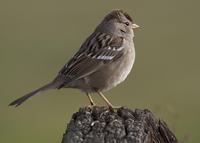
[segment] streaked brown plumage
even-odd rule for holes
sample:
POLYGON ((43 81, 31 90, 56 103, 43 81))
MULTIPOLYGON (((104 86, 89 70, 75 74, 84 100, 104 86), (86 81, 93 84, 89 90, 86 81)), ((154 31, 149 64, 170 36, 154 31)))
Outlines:
POLYGON ((80 89, 87 94, 91 104, 94 105, 93 101, 89 93, 97 92, 106 102, 111 109, 113 109, 113 105, 103 96, 102 92, 110 89, 114 87, 120 83, 125 80, 132 68, 134 62, 135 56, 135 52, 133 40, 134 34, 133 29, 138 27, 135 23, 134 25, 132 18, 126 13, 121 10, 114 10, 109 13, 97 27, 92 35, 91 34, 83 44, 79 50, 60 71, 54 80, 48 84, 12 102, 10 105, 18 106, 19 105, 32 96, 49 89, 74 88, 80 89))

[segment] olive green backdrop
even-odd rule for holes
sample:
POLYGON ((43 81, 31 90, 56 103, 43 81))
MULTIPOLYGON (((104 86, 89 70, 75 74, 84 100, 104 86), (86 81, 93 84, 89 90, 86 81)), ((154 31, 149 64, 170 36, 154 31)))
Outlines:
MULTIPOLYGON (((125 10, 133 17, 135 22, 142 27, 135 32, 136 58, 136 62, 133 70, 127 80, 119 86, 104 94, 116 105, 123 105, 133 108, 147 108, 154 112, 157 117, 165 120, 173 131, 181 141, 193 143, 199 142, 200 116, 200 45, 199 47, 200 27, 199 8, 200 2, 196 0, 175 0, 164 1, 158 0, 118 0, 102 1, 86 0, 81 1, 75 0, 13 0, 0 0, 0 109, 0 143, 9 143, 13 142, 20 143, 59 143, 67 124, 73 113, 77 111, 80 107, 88 105, 88 101, 85 95, 79 91, 71 89, 66 89, 49 91, 40 96, 34 97, 18 108, 8 107, 9 102, 42 85, 53 79, 57 72, 80 46, 85 39, 90 34, 106 13, 113 9, 118 8, 125 10)), ((98 105, 104 105, 104 102, 96 95, 93 96, 98 105)))

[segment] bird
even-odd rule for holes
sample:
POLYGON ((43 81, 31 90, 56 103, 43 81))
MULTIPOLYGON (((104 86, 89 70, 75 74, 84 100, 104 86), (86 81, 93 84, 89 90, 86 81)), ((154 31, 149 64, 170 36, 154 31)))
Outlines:
POLYGON ((134 38, 134 30, 139 27, 137 24, 135 24, 131 16, 126 12, 120 9, 114 9, 107 14, 93 32, 85 41, 80 47, 79 49, 61 69, 53 80, 47 84, 17 99, 10 103, 9 106, 14 106, 16 107, 20 105, 25 101, 33 96, 38 95, 42 92, 46 91, 50 89, 54 89, 71 88, 78 89, 84 92, 87 96, 91 105, 92 106, 96 105, 92 99, 91 94, 97 93, 105 102, 109 108, 109 109, 114 110, 115 106, 111 104, 108 99, 104 96, 103 92, 107 91, 111 89, 119 84, 125 80, 129 74, 133 66, 135 59, 135 49, 133 40, 134 38))

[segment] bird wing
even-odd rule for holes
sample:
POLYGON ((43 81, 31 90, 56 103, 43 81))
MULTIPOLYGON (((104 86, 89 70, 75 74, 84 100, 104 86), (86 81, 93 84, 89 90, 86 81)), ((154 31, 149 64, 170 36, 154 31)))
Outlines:
POLYGON ((60 75, 66 79, 67 83, 71 82, 71 81, 79 79, 88 75, 94 72, 104 65, 114 61, 122 56, 124 47, 122 47, 124 38, 122 37, 113 36, 113 35, 106 33, 95 33, 97 34, 92 34, 85 42, 78 51, 61 70, 58 75, 60 75))

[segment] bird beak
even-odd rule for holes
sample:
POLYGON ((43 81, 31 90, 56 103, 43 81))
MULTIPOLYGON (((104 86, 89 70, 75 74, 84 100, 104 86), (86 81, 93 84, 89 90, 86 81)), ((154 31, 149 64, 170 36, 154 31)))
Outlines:
POLYGON ((132 28, 135 29, 141 27, 136 24, 132 24, 132 28))

